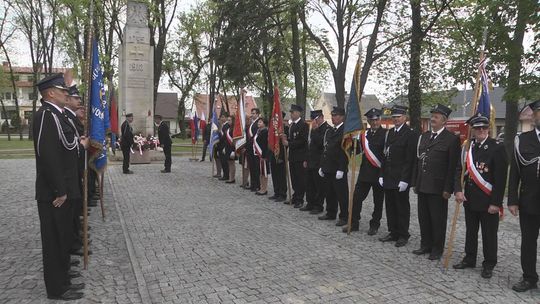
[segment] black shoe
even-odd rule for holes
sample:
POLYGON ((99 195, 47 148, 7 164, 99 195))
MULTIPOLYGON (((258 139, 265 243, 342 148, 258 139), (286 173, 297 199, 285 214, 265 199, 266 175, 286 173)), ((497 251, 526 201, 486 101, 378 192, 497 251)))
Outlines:
POLYGON ((517 292, 524 292, 529 290, 538 288, 536 283, 531 282, 526 280, 522 278, 519 282, 512 286, 512 289, 517 292))
POLYGON ((235 182, 235 180, 229 181, 229 180, 225 182, 228 184, 234 184, 235 182))
MULTIPOLYGON (((83 249, 78 249, 80 250, 72 251, 70 253, 71 255, 84 256, 84 252, 83 249)), ((88 250, 88 255, 91 255, 92 253, 92 251, 90 250, 88 250)))
POLYGON ((285 202, 286 200, 286 198, 284 197, 279 197, 274 200, 277 202, 285 202))
POLYGON ((398 238, 393 236, 390 234, 389 234, 384 237, 379 238, 379 241, 384 242, 388 242, 397 241, 398 239, 398 238))
POLYGON ((220 177, 219 180, 221 181, 225 181, 229 179, 226 177, 220 177))
MULTIPOLYGON (((355 231, 359 231, 359 226, 352 225, 351 230, 351 232, 355 231)), ((343 233, 348 233, 348 227, 347 225, 343 227, 342 230, 343 233)))
POLYGON ((303 205, 303 203, 298 202, 294 204, 294 208, 301 208, 303 205))
POLYGON ((405 246, 408 242, 409 241, 405 238, 400 238, 396 241, 395 246, 396 247, 401 247, 405 246))
POLYGON ((253 192, 256 192, 260 190, 259 188, 250 188, 249 190, 253 192))
POLYGON ((77 284, 71 284, 69 287, 69 289, 77 291, 77 290, 81 290, 85 288, 85 284, 84 283, 81 283, 77 284))
POLYGON ((324 214, 326 215, 319 216, 318 219, 321 220, 335 220, 336 217, 334 216, 330 216, 332 215, 324 214))
POLYGON ((69 288, 66 292, 61 295, 57 296, 48 296, 48 299, 59 300, 67 301, 81 299, 84 295, 83 293, 74 291, 70 289, 69 288))
POLYGON ((429 253, 431 253, 431 249, 423 247, 420 248, 412 251, 413 254, 417 255, 421 255, 429 253))
POLYGON ((123 171, 123 174, 134 174, 134 172, 130 170, 126 170, 128 171, 123 171))
POLYGON ((258 196, 267 195, 267 191, 263 193, 261 192, 256 192, 255 195, 260 195, 258 196))
POLYGON ((319 214, 323 212, 325 210, 321 209, 313 209, 308 213, 313 214, 319 214))
POLYGON ((370 227, 367 233, 368 235, 372 236, 376 234, 377 234, 378 230, 378 228, 372 227, 370 227))
POLYGON ((68 273, 68 277, 71 279, 80 277, 82 276, 81 273, 73 270, 70 270, 68 273))
POLYGON ((70 266, 78 266, 80 263, 80 261, 78 260, 71 260, 70 262, 70 266))
POLYGON ((481 274, 481 277, 484 278, 488 279, 491 278, 493 274, 492 273, 493 269, 490 267, 483 267, 481 274))
POLYGON ((471 268, 475 268, 475 265, 467 262, 463 260, 457 264, 453 265, 453 268, 456 269, 462 269, 471 268))
POLYGON ((275 195, 273 195, 269 197, 267 198, 271 200, 276 200, 274 199, 280 198, 274 194, 275 195))
POLYGON ((428 259, 433 261, 436 260, 440 260, 442 256, 442 254, 438 253, 433 253, 433 252, 429 255, 428 259))
POLYGON ((344 219, 339 219, 336 223, 335 225, 339 227, 347 225, 347 221, 343 220, 344 219))
POLYGON ((202 159, 198 162, 204 162, 206 160, 202 159))
POLYGON ((164 169, 164 170, 159 171, 162 173, 169 173, 172 171, 168 170, 164 169))
POLYGON ((299 209, 301 211, 309 211, 313 210, 313 207, 308 204, 307 205, 299 209))
POLYGON ((217 174, 212 176, 215 178, 221 178, 221 175, 219 174, 217 174))

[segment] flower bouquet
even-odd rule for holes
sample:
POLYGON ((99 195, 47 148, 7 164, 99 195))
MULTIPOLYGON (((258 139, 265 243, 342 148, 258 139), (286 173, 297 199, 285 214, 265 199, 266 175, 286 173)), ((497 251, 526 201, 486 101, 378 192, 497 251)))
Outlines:
POLYGON ((138 153, 142 156, 143 155, 143 151, 150 150, 157 150, 159 146, 159 141, 156 137, 149 135, 145 137, 140 134, 134 136, 134 143, 132 149, 131 148, 131 153, 136 153, 133 151, 133 147, 134 148, 140 152, 138 153))

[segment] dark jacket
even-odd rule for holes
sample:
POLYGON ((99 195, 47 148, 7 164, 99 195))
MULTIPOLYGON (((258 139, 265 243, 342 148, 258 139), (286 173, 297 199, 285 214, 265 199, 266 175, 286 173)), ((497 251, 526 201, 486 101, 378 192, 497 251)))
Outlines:
POLYGON ((232 159, 236 159, 236 155, 232 158, 230 156, 232 152, 235 152, 235 144, 234 140, 228 141, 233 138, 234 126, 227 124, 226 130, 227 128, 227 132, 223 134, 228 134, 228 136, 225 136, 224 139, 225 147, 224 145, 225 155, 226 153, 228 159, 232 159))
POLYGON ((203 141, 206 141, 208 145, 210 143, 211 135, 212 124, 210 123, 209 123, 207 124, 206 125, 202 135, 203 137, 203 141))
MULTIPOLYGON (((84 135, 84 126, 82 122, 77 118, 75 114, 73 114, 70 110, 66 110, 65 112, 67 116, 68 120, 69 123, 74 127, 77 132, 78 135, 80 136, 84 135)), ((81 145, 81 147, 78 151, 78 173, 79 179, 81 182, 79 184, 80 191, 83 191, 82 179, 83 179, 85 163, 85 155, 83 147, 81 145)))
POLYGON ((310 137, 308 134, 308 168, 313 169, 319 169, 322 155, 324 147, 323 142, 325 133, 328 128, 330 128, 329 123, 325 122, 317 128, 311 130, 310 137))
POLYGON ((308 145, 307 140, 308 139, 309 127, 304 119, 300 118, 299 123, 292 123, 289 128, 288 140, 289 148, 289 162, 302 162, 307 160, 308 149, 308 145))
POLYGON ((133 146, 134 142, 134 137, 132 128, 127 121, 122 122, 121 129, 121 148, 124 149, 128 149, 133 146))
POLYGON ((257 139, 253 142, 256 142, 258 146, 261 150, 261 155, 256 151, 255 151, 255 147, 253 147, 256 154, 258 157, 267 160, 269 159, 269 153, 271 153, 268 148, 268 128, 262 128, 264 129, 259 129, 257 133, 255 139, 257 139))
POLYGON ((431 140, 432 131, 424 132, 419 139, 415 161, 416 162, 413 173, 412 186, 416 187, 416 191, 422 193, 442 195, 442 192, 453 193, 456 168, 460 153, 460 138, 445 128, 441 132, 435 139, 431 140))
POLYGON ((258 121, 261 119, 259 118, 252 123, 246 124, 246 131, 245 129, 246 135, 246 153, 251 156, 255 156, 255 154, 253 148, 253 139, 256 134, 257 134, 258 128, 258 121))
POLYGON ((347 156, 345 152, 342 148, 342 140, 343 136, 344 124, 342 124, 337 130, 331 127, 327 128, 324 137, 324 147, 322 156, 321 161, 321 168, 323 173, 333 175, 338 171, 342 171, 346 174, 348 170, 348 160, 347 156))
POLYGON ((171 146, 172 144, 172 140, 170 136, 169 126, 162 121, 158 127, 158 138, 160 145, 165 146, 171 146))
POLYGON ((387 189, 397 189, 400 181, 402 181, 411 184, 413 169, 416 156, 416 147, 418 136, 416 131, 412 130, 409 126, 405 124, 401 128, 397 133, 394 128, 388 130, 388 134, 385 141, 385 156, 382 162, 381 175, 384 180, 383 188, 387 189))
MULTIPOLYGON (((487 138, 484 144, 480 145, 473 141, 473 163, 483 179, 492 184, 492 190, 491 195, 488 195, 478 187, 469 174, 466 175, 464 179, 465 189, 464 193, 467 200, 464 202, 464 206, 468 207, 475 211, 486 211, 490 205, 502 206, 506 186, 508 163, 505 149, 503 145, 497 143, 493 138, 487 138)), ((456 191, 462 191, 461 182, 461 171, 462 165, 460 161, 455 174, 455 187, 456 191)))
MULTIPOLYGON (((378 183, 378 179, 380 176, 380 171, 381 169, 375 166, 368 160, 366 155, 364 150, 360 141, 357 146, 357 153, 364 152, 361 163, 358 177, 358 181, 374 183, 378 183)), ((377 159, 382 163, 384 156, 383 149, 384 151, 384 142, 387 129, 380 127, 375 130, 370 129, 366 130, 366 138, 368 139, 369 145, 370 150, 374 153, 377 159)))
MULTIPOLYGON (((519 210, 528 214, 535 215, 540 215, 540 190, 539 165, 540 160, 525 167, 517 158, 517 154, 514 152, 514 158, 511 162, 509 181, 508 205, 519 205, 519 210)), ((519 152, 526 161, 531 160, 540 156, 540 141, 535 130, 519 134, 519 152)))
POLYGON ((32 127, 33 127, 34 148, 36 157, 36 172, 35 197, 38 202, 50 203, 57 197, 67 195, 67 199, 80 199, 81 195, 79 187, 77 164, 77 149, 69 150, 65 148, 61 141, 53 114, 57 117, 62 131, 68 142, 73 141, 75 134, 75 130, 64 115, 53 106, 43 101, 43 104, 34 116, 32 127))

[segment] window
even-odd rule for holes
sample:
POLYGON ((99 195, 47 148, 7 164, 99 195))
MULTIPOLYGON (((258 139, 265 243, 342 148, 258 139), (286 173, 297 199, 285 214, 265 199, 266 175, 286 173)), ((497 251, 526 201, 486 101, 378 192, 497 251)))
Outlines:
POLYGON ((11 92, 7 92, 3 94, 4 99, 7 100, 11 100, 12 98, 12 94, 11 92))

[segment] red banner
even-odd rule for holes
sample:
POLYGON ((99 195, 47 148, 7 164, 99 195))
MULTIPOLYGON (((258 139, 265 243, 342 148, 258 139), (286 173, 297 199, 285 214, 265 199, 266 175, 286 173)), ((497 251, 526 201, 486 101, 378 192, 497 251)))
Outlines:
POLYGON ((269 125, 268 139, 269 149, 272 151, 276 158, 279 158, 280 148, 280 137, 283 133, 283 118, 280 103, 279 89, 275 84, 274 90, 273 103, 273 107, 272 114, 270 118, 269 125))

